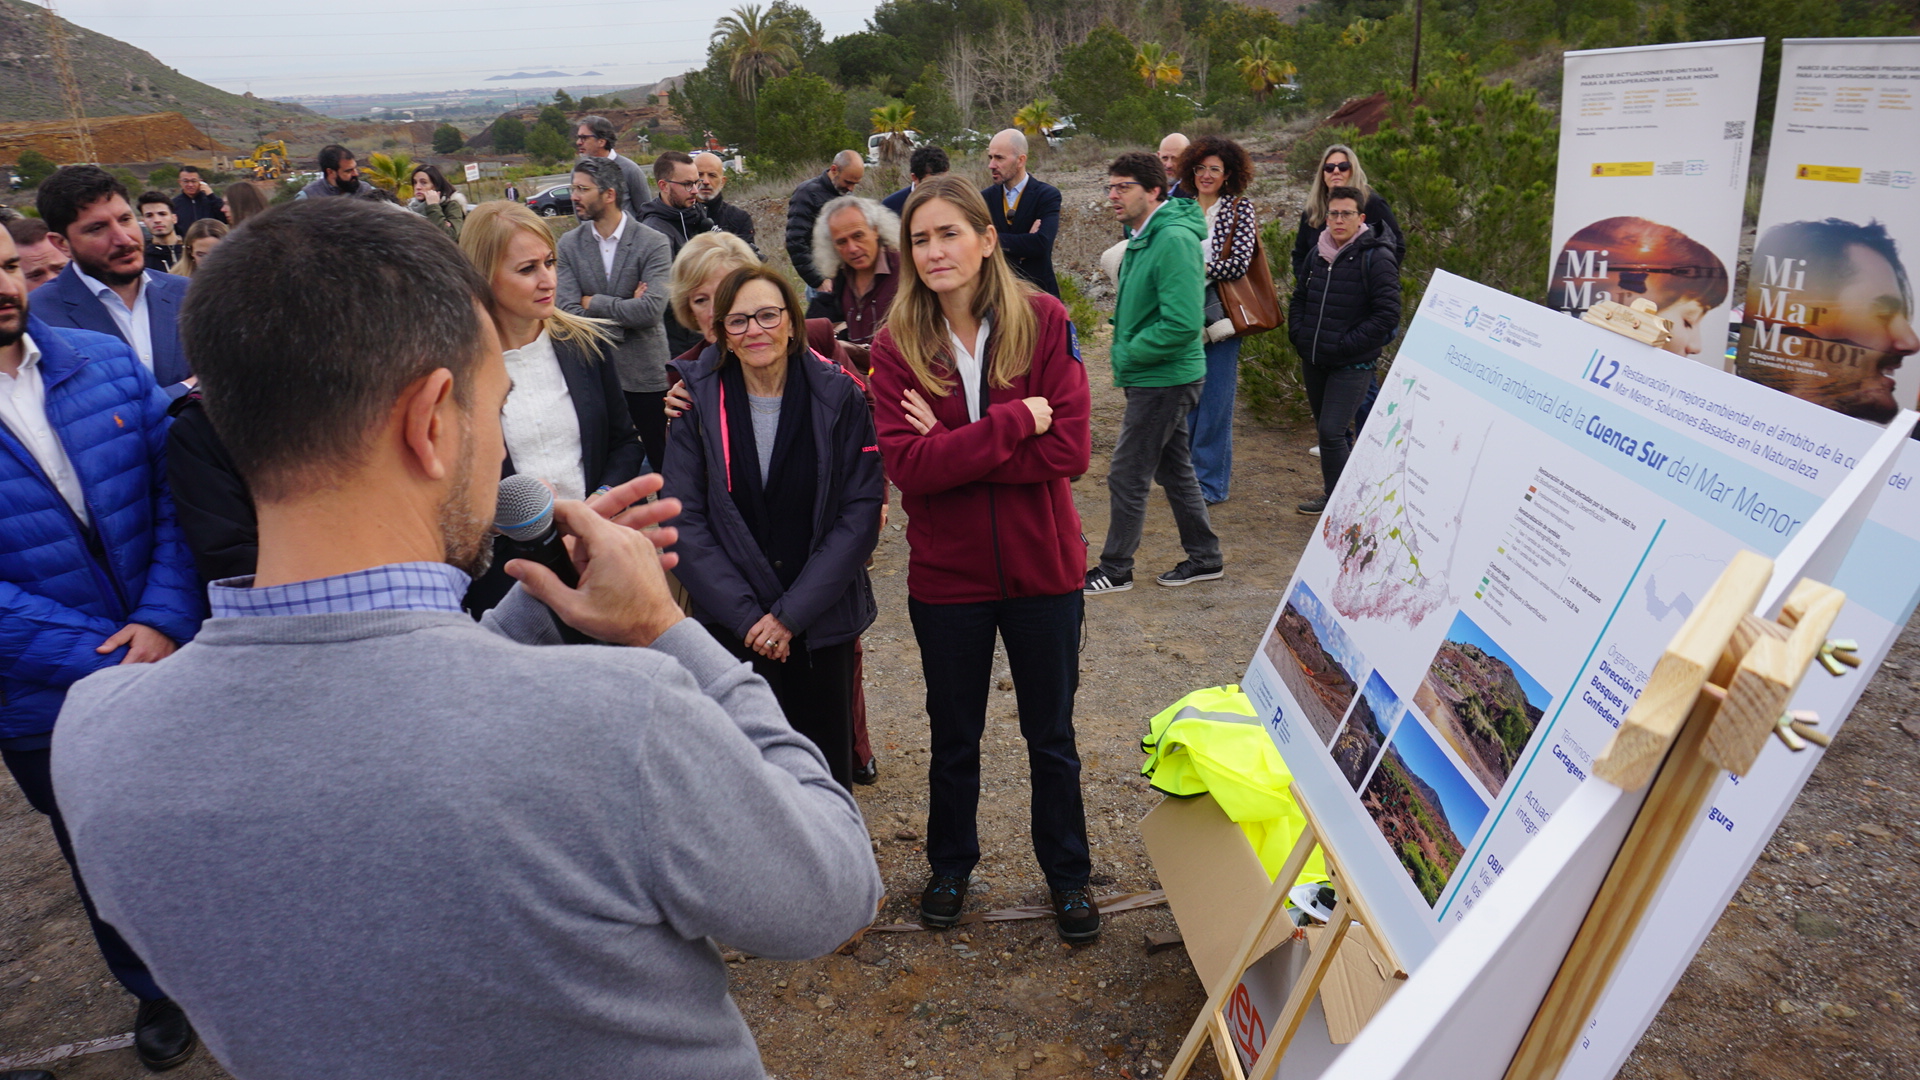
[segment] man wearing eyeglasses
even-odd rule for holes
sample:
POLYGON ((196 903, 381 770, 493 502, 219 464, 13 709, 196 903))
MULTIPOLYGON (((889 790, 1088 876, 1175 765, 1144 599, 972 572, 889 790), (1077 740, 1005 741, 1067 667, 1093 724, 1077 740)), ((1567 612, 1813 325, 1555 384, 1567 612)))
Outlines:
POLYGON ((618 165, 605 159, 588 157, 575 162, 570 195, 581 224, 558 239, 555 304, 571 314, 610 320, 618 325, 611 357, 653 472, 659 470, 665 448, 665 417, 662 406, 669 385, 664 365, 671 354, 664 325, 670 292, 671 248, 665 235, 642 226, 621 209, 627 201, 618 165))
POLYGON ((1397 332, 1401 310, 1399 264, 1390 240, 1371 227, 1363 210, 1364 194, 1357 188, 1337 184, 1328 191, 1325 227, 1298 273, 1287 322, 1291 340, 1302 359, 1303 379, 1317 428, 1323 481, 1323 495, 1297 504, 1299 514, 1322 514, 1344 468, 1351 446, 1348 429, 1373 380, 1373 366, 1397 332))
POLYGON ((623 176, 625 197, 621 208, 638 220, 646 200, 649 187, 644 172, 636 162, 619 154, 614 148, 617 140, 616 129, 606 117, 591 114, 579 120, 574 139, 576 153, 582 157, 613 160, 623 176))
MULTIPOLYGON (((699 174, 691 155, 678 151, 666 151, 656 158, 652 171, 658 193, 656 197, 642 205, 636 217, 639 222, 661 233, 668 239, 672 257, 677 258, 681 249, 691 237, 716 229, 697 197, 699 174)), ((678 356, 704 339, 698 331, 681 326, 669 311, 665 322, 671 355, 678 356)))

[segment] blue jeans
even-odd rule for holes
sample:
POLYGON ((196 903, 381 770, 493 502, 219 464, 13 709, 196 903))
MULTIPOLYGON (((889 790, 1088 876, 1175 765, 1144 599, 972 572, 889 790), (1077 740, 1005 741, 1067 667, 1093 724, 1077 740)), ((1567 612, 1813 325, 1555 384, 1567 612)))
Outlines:
POLYGON ((909 613, 921 653, 931 738, 927 853, 932 874, 969 877, 980 856, 976 821, 980 790, 980 748, 990 692, 996 632, 1005 646, 1015 689, 1020 728, 1027 747, 1031 795, 1031 836, 1037 862, 1052 890, 1085 887, 1090 877, 1090 859, 1073 718, 1077 688, 1084 598, 1078 589, 1069 594, 964 604, 933 604, 909 598, 909 613))
POLYGON ((1242 339, 1236 336, 1205 345, 1206 375, 1200 399, 1190 417, 1190 443, 1193 468, 1204 499, 1210 505, 1228 500, 1232 465, 1232 424, 1237 388, 1237 368, 1242 339))

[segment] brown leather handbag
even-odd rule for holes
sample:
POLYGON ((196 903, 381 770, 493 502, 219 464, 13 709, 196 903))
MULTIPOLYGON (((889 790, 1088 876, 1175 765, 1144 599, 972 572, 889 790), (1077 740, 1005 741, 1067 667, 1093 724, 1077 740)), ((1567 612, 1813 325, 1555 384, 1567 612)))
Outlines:
MULTIPOLYGON (((1269 262, 1265 255, 1262 243, 1256 231, 1251 262, 1247 272, 1239 279, 1215 282, 1217 293, 1237 336, 1249 336, 1273 330, 1285 324, 1269 262)), ((1232 251, 1237 227, 1237 214, 1230 221, 1225 251, 1232 251)), ((1221 207, 1221 213, 1230 212, 1232 207, 1221 207)))

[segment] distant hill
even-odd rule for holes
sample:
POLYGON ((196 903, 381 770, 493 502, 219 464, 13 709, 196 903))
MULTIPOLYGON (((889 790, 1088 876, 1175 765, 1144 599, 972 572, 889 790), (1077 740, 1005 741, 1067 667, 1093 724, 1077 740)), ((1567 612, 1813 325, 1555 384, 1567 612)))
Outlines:
POLYGON ((569 78, 576 77, 565 73, 551 70, 546 72, 536 73, 529 73, 522 71, 507 75, 490 76, 486 81, 500 81, 537 78, 569 78))
MULTIPOLYGON (((300 106, 229 93, 185 76, 141 49, 66 22, 67 47, 88 116, 135 115, 178 112, 197 127, 225 143, 251 147, 259 131, 315 118, 313 114, 300 106)), ((47 38, 44 8, 21 0, 0 0, 0 117, 13 121, 61 120, 67 115, 47 38)))

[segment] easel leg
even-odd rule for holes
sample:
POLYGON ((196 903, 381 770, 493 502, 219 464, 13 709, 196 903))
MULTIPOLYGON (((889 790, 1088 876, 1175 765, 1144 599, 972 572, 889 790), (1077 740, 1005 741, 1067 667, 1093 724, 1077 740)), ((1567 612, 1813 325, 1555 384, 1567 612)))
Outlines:
POLYGON ((1296 982, 1282 1010, 1277 1016, 1260 1055, 1249 1075, 1249 1080, 1270 1080, 1275 1075, 1281 1058, 1294 1037, 1323 981, 1351 924, 1351 917, 1347 898, 1343 894, 1337 901, 1328 923, 1310 951, 1306 970, 1296 982))
MULTIPOLYGON (((1287 894, 1318 842, 1314 829, 1309 825, 1302 832, 1265 897, 1263 915, 1250 924, 1231 962, 1210 991, 1208 1000, 1195 1020, 1166 1074, 1167 1080, 1182 1080, 1190 1070, 1205 1040, 1213 1031, 1223 1009, 1247 969, 1256 958, 1253 954, 1270 929, 1275 919, 1284 916, 1287 894)), ((1224 1072, 1230 1059, 1237 1072, 1237 1056, 1229 1040, 1216 1043, 1216 1056, 1221 1059, 1224 1072)), ((1218 1030, 1226 1031, 1222 1021, 1218 1030)))

